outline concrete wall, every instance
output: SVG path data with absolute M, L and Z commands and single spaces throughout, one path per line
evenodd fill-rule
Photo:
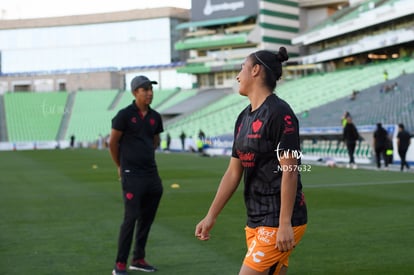
M 45 75 L 27 75 L 5 76 L 0 78 L 0 94 L 4 94 L 6 92 L 12 92 L 24 90 L 32 92 L 41 92 L 62 91 L 91 90 L 124 89 L 124 75 L 118 72 L 95 72 L 93 73 L 79 73 L 67 74 Z

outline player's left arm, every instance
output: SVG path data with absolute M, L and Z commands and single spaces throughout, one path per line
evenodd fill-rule
M 282 252 L 290 250 L 295 246 L 295 242 L 293 228 L 291 222 L 296 195 L 297 190 L 298 178 L 298 160 L 291 154 L 289 154 L 289 157 L 285 157 L 280 159 L 280 163 L 281 167 L 284 167 L 281 182 L 281 203 L 280 210 L 279 225 L 276 243 L 276 247 Z

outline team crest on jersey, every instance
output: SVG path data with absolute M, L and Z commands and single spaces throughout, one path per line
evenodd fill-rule
M 261 120 L 257 119 L 252 123 L 252 126 L 253 134 L 250 134 L 246 137 L 250 138 L 255 139 L 261 138 L 261 134 L 258 134 L 258 133 L 262 127 L 263 126 L 263 122 Z
M 258 119 L 252 123 L 252 128 L 254 133 L 257 133 L 259 131 L 263 124 L 263 122 Z
M 132 117 L 131 120 L 132 123 L 137 123 L 137 118 L 136 117 Z
M 155 124 L 155 119 L 151 118 L 149 121 L 151 126 L 154 126 Z

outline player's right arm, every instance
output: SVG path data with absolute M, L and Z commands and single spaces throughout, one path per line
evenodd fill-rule
M 120 168 L 119 146 L 119 142 L 122 136 L 123 132 L 112 128 L 109 141 L 109 149 L 112 159 L 114 162 L 117 168 L 118 172 L 118 176 L 121 177 Z
M 229 165 L 227 169 L 222 178 L 214 199 L 205 218 L 197 224 L 195 232 L 195 236 L 200 240 L 207 240 L 211 237 L 209 233 L 215 223 L 217 217 L 233 194 L 237 188 L 240 182 L 243 171 L 243 168 L 239 159 L 232 157 L 230 160 Z

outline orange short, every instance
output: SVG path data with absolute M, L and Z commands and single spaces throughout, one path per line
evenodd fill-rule
M 271 268 L 275 268 L 274 274 L 278 274 L 283 265 L 287 267 L 288 265 L 288 259 L 292 251 L 284 252 L 279 251 L 276 247 L 276 237 L 278 228 L 274 227 L 265 227 L 263 226 L 255 228 L 246 227 L 245 229 L 246 233 L 246 240 L 248 249 L 243 264 L 259 272 L 262 272 Z M 306 231 L 306 225 L 299 226 L 293 227 L 295 240 L 297 245 Z

